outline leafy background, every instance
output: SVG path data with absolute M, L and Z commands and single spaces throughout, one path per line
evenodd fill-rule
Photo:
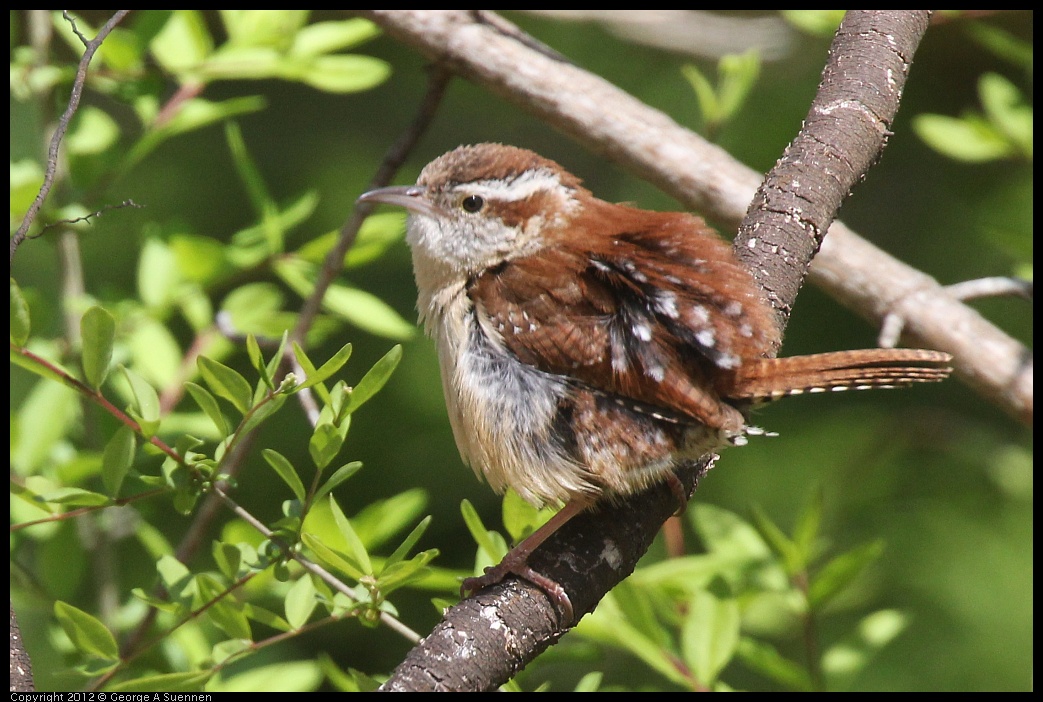
M 1024 690 L 1032 685 L 1032 444 L 1030 432 L 957 382 L 900 392 L 792 399 L 759 412 L 756 422 L 781 434 L 726 453 L 701 486 L 695 500 L 750 518 L 758 512 L 790 532 L 812 504 L 821 504 L 821 534 L 815 546 L 836 554 L 869 543 L 883 544 L 879 557 L 819 619 L 820 648 L 842 641 L 870 611 L 901 611 L 905 627 L 851 678 L 833 683 L 851 689 Z M 885 156 L 845 204 L 839 217 L 873 242 L 946 284 L 989 275 L 1031 275 L 1032 149 L 997 148 L 979 161 L 956 160 L 925 144 L 918 128 L 947 144 L 973 143 L 960 128 L 993 140 L 979 87 L 983 75 L 1003 75 L 1031 105 L 1032 66 L 1009 47 L 1032 47 L 1031 12 L 1001 12 L 935 23 L 921 44 Z M 287 234 L 287 249 L 297 248 L 340 227 L 386 149 L 411 120 L 427 82 L 424 61 L 389 38 L 379 37 L 356 51 L 386 61 L 392 74 L 374 89 L 342 95 L 287 80 L 221 80 L 206 86 L 210 101 L 260 95 L 264 108 L 237 116 L 241 139 L 273 201 L 286 205 L 312 193 L 315 211 Z M 352 384 L 398 341 L 404 357 L 388 385 L 353 420 L 344 456 L 365 466 L 337 495 L 348 515 L 404 491 L 434 518 L 419 547 L 440 549 L 439 566 L 472 569 L 476 551 L 460 516 L 461 499 L 472 501 L 485 524 L 499 529 L 500 501 L 460 463 L 446 419 L 433 347 L 392 320 L 390 338 L 348 325 L 313 349 L 313 358 L 326 359 L 348 340 L 356 350 L 344 374 Z M 224 242 L 259 220 L 223 128 L 215 125 L 167 140 L 107 185 L 106 203 L 132 199 L 144 208 L 108 211 L 82 231 L 81 246 L 87 291 L 112 306 L 138 294 L 138 270 L 146 239 L 193 235 Z M 116 582 L 102 582 L 82 523 L 64 522 L 33 547 L 12 536 L 12 597 L 35 667 L 39 689 L 71 689 L 83 684 L 68 673 L 51 612 L 54 597 L 94 612 L 105 596 L 122 602 L 128 589 L 149 584 L 154 567 L 133 538 L 117 539 L 105 553 L 116 564 Z M 532 148 L 580 175 L 599 197 L 655 209 L 677 208 L 676 202 L 473 85 L 454 80 L 432 126 L 395 181 L 408 184 L 430 159 L 462 143 L 497 141 Z M 552 48 L 696 130 L 707 127 L 685 65 L 716 81 L 716 61 L 636 44 L 600 26 L 514 12 L 508 17 Z M 789 50 L 764 62 L 744 105 L 712 134 L 721 146 L 754 169 L 767 171 L 799 128 L 818 81 L 830 35 L 789 28 Z M 594 648 L 580 628 L 519 679 L 524 688 L 571 689 L 590 668 L 603 671 L 602 686 L 675 690 L 672 683 L 619 647 Z M 325 627 L 259 653 L 244 668 L 327 655 L 340 666 L 380 676 L 400 662 L 409 645 L 392 633 L 347 624 Z M 875 345 L 875 330 L 809 286 L 803 290 L 783 347 L 784 355 Z M 35 336 L 60 336 L 61 275 L 55 239 L 46 235 L 21 246 L 11 272 L 29 296 Z M 387 302 L 403 320 L 413 321 L 415 294 L 407 248 L 399 242 L 372 261 L 349 269 L 343 279 Z M 119 147 L 82 160 L 52 199 L 74 203 L 135 139 L 135 119 L 112 97 L 88 92 L 84 103 L 108 112 L 120 128 Z M 51 105 L 11 99 L 11 159 L 43 161 L 42 126 L 64 107 L 67 90 L 58 89 Z M 237 499 L 262 519 L 275 520 L 286 487 L 255 457 L 240 478 Z M 309 426 L 289 407 L 256 441 L 305 465 Z M 17 471 L 26 448 L 27 397 L 40 400 L 35 376 L 12 369 L 12 459 Z M 1032 341 L 1031 307 L 1022 301 L 999 299 L 971 303 L 1026 345 Z M 247 282 L 274 282 L 293 311 L 300 299 L 268 269 L 215 278 L 207 293 L 216 306 Z M 781 653 L 799 661 L 804 647 L 782 607 L 747 624 L 754 630 L 791 633 L 775 640 Z M 395 601 L 403 620 L 422 633 L 438 620 L 428 592 Z M 778 684 L 734 660 L 722 675 L 733 687 L 758 689 Z M 175 542 L 185 523 L 167 505 L 147 505 L 147 520 Z M 11 12 L 11 53 L 26 41 L 24 12 Z M 183 350 L 192 337 L 188 324 L 172 316 L 167 327 Z M 965 118 L 960 122 L 917 126 L 924 114 Z M 224 266 L 218 253 L 193 262 L 201 270 Z M 127 26 L 163 20 L 158 13 L 132 14 Z M 40 451 L 74 450 L 58 436 Z M 241 352 L 224 361 L 246 372 L 249 363 Z M 155 91 L 168 96 L 172 88 L 152 71 Z M 217 15 L 204 15 L 216 37 L 224 33 Z M 1002 31 L 1015 39 L 997 48 L 988 42 Z M 98 26 L 107 16 L 86 11 L 80 15 Z M 342 15 L 314 13 L 310 21 L 341 20 Z M 22 216 L 12 196 L 12 230 Z M 303 688 L 320 684 L 320 678 L 304 676 Z M 699 538 L 689 533 L 689 549 L 699 551 Z

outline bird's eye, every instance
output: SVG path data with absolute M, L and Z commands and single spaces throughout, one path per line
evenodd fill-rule
M 484 205 L 484 200 L 482 197 L 475 195 L 471 195 L 464 198 L 461 202 L 462 209 L 470 213 L 475 213 L 481 210 Z

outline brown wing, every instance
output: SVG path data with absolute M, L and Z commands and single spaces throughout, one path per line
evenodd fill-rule
M 653 220 L 654 233 L 627 224 L 648 223 L 650 213 L 612 205 L 622 232 L 612 237 L 601 237 L 582 251 L 562 246 L 548 247 L 537 254 L 508 261 L 472 280 L 468 292 L 478 312 L 503 339 L 505 346 L 523 362 L 551 373 L 570 377 L 597 389 L 715 427 L 734 429 L 735 412 L 723 404 L 707 379 L 709 373 L 737 368 L 745 358 L 760 357 L 776 335 L 770 314 L 755 295 L 752 281 L 734 260 L 729 247 L 694 217 L 663 213 Z

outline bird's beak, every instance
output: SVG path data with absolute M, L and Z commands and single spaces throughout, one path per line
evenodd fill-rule
M 394 186 L 375 189 L 362 194 L 357 198 L 356 203 L 378 203 L 403 207 L 411 213 L 425 215 L 434 218 L 441 214 L 437 207 L 431 203 L 429 199 L 425 197 L 426 189 L 420 186 Z

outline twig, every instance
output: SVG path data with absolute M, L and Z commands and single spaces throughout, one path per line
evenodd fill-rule
M 956 299 L 963 301 L 985 297 L 1008 296 L 1020 297 L 1031 301 L 1033 297 L 1033 282 L 1017 278 L 997 276 L 964 281 L 946 286 L 945 290 Z M 887 313 L 883 320 L 877 342 L 881 347 L 890 348 L 897 346 L 906 324 L 906 314 L 919 308 L 915 294 L 897 302 L 892 310 Z
M 128 14 L 131 10 L 119 10 L 101 27 L 94 39 L 89 41 L 79 32 L 74 20 L 63 10 L 63 15 L 72 25 L 73 30 L 85 45 L 85 51 L 79 63 L 66 110 L 60 118 L 54 134 L 51 139 L 43 183 L 37 195 L 23 219 L 22 223 L 10 243 L 10 263 L 13 263 L 13 257 L 18 247 L 25 239 L 32 224 L 53 186 L 61 142 L 78 107 L 86 79 L 88 67 L 94 55 L 113 28 Z
M 430 73 L 427 91 L 413 120 L 396 142 L 388 150 L 380 166 L 366 190 L 384 186 L 388 184 L 430 124 L 442 99 L 450 74 L 435 66 Z M 302 307 L 297 323 L 289 338 L 303 345 L 304 338 L 320 308 L 324 295 L 342 269 L 345 256 L 353 244 L 362 223 L 373 207 L 365 204 L 356 207 L 341 229 L 337 244 L 326 256 L 314 290 Z
M 312 293 L 304 302 L 296 324 L 289 338 L 305 347 L 305 337 L 321 307 L 324 296 L 342 269 L 345 256 L 354 243 L 362 223 L 372 210 L 372 204 L 357 205 L 342 227 L 336 244 L 325 258 Z M 377 188 L 388 184 L 431 123 L 447 86 L 450 74 L 434 66 L 430 71 L 427 91 L 413 120 L 396 142 L 389 148 L 366 190 Z M 318 421 L 319 408 L 309 388 L 296 394 L 312 426 Z M 287 354 L 284 363 L 290 363 L 297 376 L 303 380 L 307 375 L 293 354 Z

